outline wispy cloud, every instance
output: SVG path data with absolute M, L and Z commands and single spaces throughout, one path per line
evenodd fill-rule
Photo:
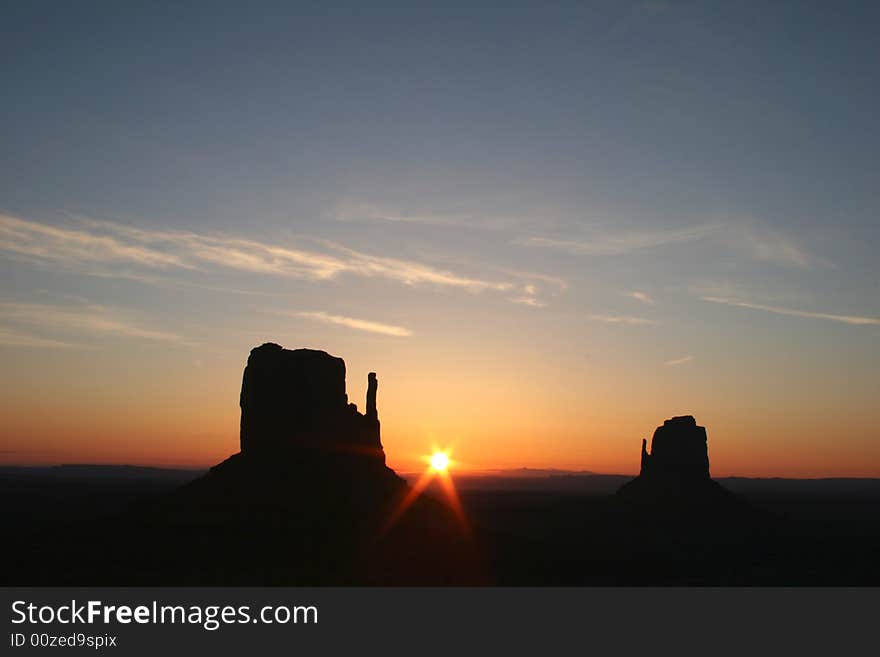
M 336 210 L 335 217 L 338 221 L 352 222 L 357 221 L 371 221 L 395 223 L 405 223 L 439 225 L 465 225 L 474 217 L 466 213 L 457 213 L 443 214 L 416 212 L 408 212 L 381 206 L 363 203 L 343 204 Z
M 639 291 L 628 291 L 624 292 L 625 296 L 629 297 L 646 304 L 655 304 L 654 299 L 650 297 L 647 293 Z
M 568 289 L 568 284 L 566 280 L 560 277 L 545 274 L 536 272 L 516 270 L 507 268 L 495 268 L 496 271 L 506 276 L 512 277 L 524 282 L 524 292 L 528 294 L 537 294 L 540 288 L 549 289 L 552 294 L 556 295 Z
M 310 311 L 304 312 L 283 313 L 293 316 L 346 327 L 357 330 L 386 335 L 397 337 L 408 337 L 412 335 L 412 331 L 404 327 L 366 320 L 331 314 L 321 311 Z
M 76 217 L 75 226 L 59 227 L 0 214 L 0 251 L 49 266 L 100 275 L 110 275 L 107 267 L 122 265 L 152 270 L 184 269 L 189 270 L 227 269 L 253 273 L 317 281 L 334 279 L 342 275 L 389 279 L 409 286 L 426 285 L 460 289 L 475 293 L 486 291 L 509 291 L 516 285 L 512 282 L 471 276 L 409 260 L 366 254 L 329 241 L 311 240 L 321 249 L 286 246 L 233 236 L 204 234 L 184 231 L 142 229 L 116 223 Z
M 547 305 L 543 302 L 542 302 L 533 296 L 521 296 L 517 297 L 512 297 L 508 299 L 513 303 L 538 308 L 542 308 Z
M 86 231 L 54 226 L 0 214 L 0 250 L 37 260 L 68 264 L 117 263 L 134 264 L 152 268 L 183 267 L 189 266 L 173 254 L 163 252 L 129 241 L 123 241 L 112 235 L 91 233 Z
M 646 232 L 632 231 L 614 234 L 595 231 L 589 239 L 562 239 L 534 236 L 518 240 L 518 243 L 528 246 L 549 248 L 567 252 L 576 255 L 605 256 L 621 255 L 637 251 L 653 249 L 665 245 L 695 241 L 706 237 L 718 229 L 714 225 L 705 224 L 667 230 Z
M 701 299 L 708 302 L 756 310 L 789 316 L 826 320 L 855 325 L 880 325 L 880 317 L 844 315 L 821 312 L 806 311 L 770 305 L 760 304 L 735 298 L 708 296 L 702 296 Z
M 732 249 L 742 251 L 755 260 L 800 268 L 809 268 L 819 265 L 827 267 L 832 266 L 829 261 L 811 254 L 792 237 L 772 228 L 752 222 L 724 223 L 717 233 L 718 241 Z
M 682 357 L 665 361 L 664 365 L 671 366 L 676 366 L 685 364 L 690 362 L 694 360 L 694 357 L 691 355 L 687 355 Z
M 505 281 L 495 281 L 461 275 L 450 271 L 411 261 L 365 254 L 330 242 L 322 242 L 329 248 L 342 254 L 345 272 L 365 277 L 380 277 L 398 281 L 407 285 L 429 284 L 440 286 L 459 288 L 472 292 L 495 291 L 507 291 L 514 287 L 513 283 Z
M 610 315 L 602 314 L 595 314 L 588 317 L 592 320 L 611 324 L 634 325 L 656 325 L 658 321 L 646 318 L 633 316 Z
M 36 343 L 44 342 L 43 346 L 72 346 L 51 338 L 24 332 L 21 327 L 26 326 L 36 328 L 42 333 L 74 332 L 92 335 L 108 335 L 157 341 L 182 342 L 181 335 L 142 326 L 138 323 L 125 311 L 115 308 L 91 304 L 59 305 L 19 302 L 0 302 L 0 320 L 7 324 L 11 324 L 16 328 L 3 327 L 10 340 L 26 336 L 32 343 L 28 345 L 20 344 L 20 346 L 42 346 Z
M 0 327 L 0 346 L 15 347 L 46 348 L 67 348 L 75 345 L 66 342 L 38 336 L 23 332 Z
M 598 256 L 613 256 L 651 250 L 666 246 L 701 241 L 709 241 L 717 245 L 743 254 L 751 259 L 786 266 L 809 268 L 817 265 L 830 266 L 829 261 L 811 254 L 793 238 L 779 231 L 751 220 L 738 220 L 699 224 L 656 231 L 628 231 L 611 233 L 595 230 L 586 238 L 572 239 L 535 236 L 518 239 L 517 243 L 528 246 L 554 249 L 575 255 Z
M 379 204 L 347 201 L 340 204 L 333 215 L 337 221 L 352 222 L 377 222 L 475 228 L 487 230 L 499 230 L 509 228 L 521 222 L 521 218 L 510 215 L 489 214 L 484 212 L 452 211 L 442 212 L 404 209 L 387 204 Z
M 536 308 L 543 308 L 547 304 L 538 298 L 539 290 L 539 286 L 533 283 L 522 285 L 522 293 L 521 295 L 509 298 L 509 301 L 520 305 L 524 305 Z

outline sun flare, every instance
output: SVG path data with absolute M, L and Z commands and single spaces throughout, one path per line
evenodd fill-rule
M 431 456 L 430 463 L 432 469 L 438 472 L 445 472 L 449 466 L 449 458 L 447 454 L 443 452 L 436 452 Z

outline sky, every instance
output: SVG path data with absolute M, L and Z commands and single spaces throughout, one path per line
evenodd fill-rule
M 503 2 L 5 3 L 0 32 L 0 382 L 3 464 L 87 463 L 207 466 L 237 451 L 241 375 L 250 349 L 264 342 L 322 349 L 346 359 L 348 394 L 362 409 L 368 371 L 378 372 L 383 444 L 391 467 L 412 472 L 433 447 L 448 448 L 459 471 L 527 467 L 623 473 L 638 471 L 640 445 L 665 418 L 691 413 L 707 429 L 712 474 L 753 476 L 880 476 L 880 436 L 876 412 L 880 389 L 880 164 L 879 8 L 873 3 L 618 2 Z

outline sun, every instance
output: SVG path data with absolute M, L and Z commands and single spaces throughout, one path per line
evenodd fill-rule
M 430 464 L 432 469 L 438 472 L 445 472 L 449 465 L 449 458 L 447 454 L 443 452 L 435 452 L 430 459 Z

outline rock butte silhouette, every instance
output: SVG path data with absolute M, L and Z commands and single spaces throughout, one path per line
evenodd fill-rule
M 666 420 L 662 426 L 656 429 L 652 439 L 651 453 L 647 453 L 647 441 L 643 438 L 642 445 L 640 476 L 659 481 L 690 482 L 703 481 L 710 478 L 706 428 L 697 425 L 694 416 L 680 416 Z
M 356 404 L 349 402 L 346 390 L 346 370 L 344 360 L 319 350 L 304 349 L 288 350 L 274 343 L 266 343 L 251 350 L 243 375 L 241 391 L 240 451 L 212 469 L 204 480 L 252 475 L 261 479 L 280 469 L 285 481 L 295 477 L 322 489 L 329 486 L 358 489 L 358 498 L 367 499 L 403 493 L 406 482 L 385 465 L 385 455 L 381 443 L 377 404 L 378 380 L 375 373 L 369 373 L 365 415 L 358 412 Z
M 39 540 L 14 566 L 18 577 L 26 584 L 147 585 L 426 585 L 508 583 L 568 584 L 577 581 L 645 583 L 650 582 L 714 581 L 725 574 L 745 535 L 757 546 L 764 544 L 749 507 L 710 478 L 706 431 L 690 416 L 670 418 L 654 432 L 650 454 L 643 439 L 640 475 L 621 487 L 609 504 L 556 494 L 497 498 L 491 491 L 481 498 L 485 509 L 500 509 L 494 530 L 475 526 L 476 538 L 466 530 L 450 505 L 423 493 L 413 499 L 413 489 L 385 463 L 377 404 L 378 378 L 369 373 L 364 414 L 348 401 L 345 362 L 323 351 L 304 349 L 289 350 L 268 342 L 251 350 L 241 381 L 240 451 L 194 480 L 156 499 L 147 499 L 100 523 L 59 540 Z M 412 503 L 399 515 L 403 501 Z
M 308 349 L 289 350 L 267 342 L 251 351 L 243 374 L 241 392 L 240 452 L 211 468 L 206 475 L 183 486 L 148 511 L 149 522 L 194 538 L 200 544 L 210 541 L 211 558 L 197 560 L 195 565 L 215 570 L 208 578 L 227 583 L 368 584 L 481 584 L 482 571 L 452 508 L 436 499 L 420 495 L 402 515 L 395 514 L 411 489 L 385 462 L 377 408 L 377 374 L 369 373 L 365 413 L 360 413 L 346 395 L 346 362 L 325 352 Z M 184 563 L 177 558 L 178 572 Z M 391 517 L 399 518 L 389 527 Z
M 172 582 L 327 584 L 470 584 L 483 582 L 482 569 L 452 508 L 436 499 L 421 495 L 399 517 L 396 512 L 411 490 L 407 483 L 385 464 L 377 407 L 377 374 L 369 373 L 365 414 L 360 413 L 346 395 L 346 362 L 323 351 L 307 349 L 287 350 L 272 342 L 252 349 L 243 374 L 241 392 L 240 451 L 128 521 L 134 535 L 148 526 L 175 537 L 174 550 L 151 539 L 150 568 Z M 189 542 L 185 550 L 177 550 L 185 536 Z
M 631 505 L 649 509 L 653 512 L 672 514 L 701 510 L 708 510 L 715 513 L 742 508 L 744 504 L 734 495 L 710 478 L 706 428 L 697 425 L 694 416 L 686 415 L 665 420 L 663 425 L 656 428 L 651 443 L 651 452 L 647 452 L 647 439 L 642 439 L 640 475 L 619 489 L 617 497 Z
M 274 343 L 267 343 L 252 350 L 244 372 L 240 397 L 241 417 L 240 440 L 242 454 L 270 454 L 295 448 L 330 450 L 356 453 L 384 464 L 385 459 L 380 440 L 380 427 L 376 404 L 378 382 L 375 373 L 369 373 L 365 415 L 358 413 L 356 404 L 349 403 L 346 392 L 345 361 L 321 351 L 308 349 L 287 350 Z
M 370 372 L 364 415 L 346 397 L 344 361 L 325 352 L 306 349 L 288 350 L 269 342 L 251 350 L 242 380 L 240 441 L 242 449 L 200 477 L 157 498 L 145 499 L 91 527 L 68 533 L 63 541 L 41 540 L 19 560 L 16 570 L 26 583 L 64 585 L 466 585 L 487 583 L 482 557 L 450 504 L 423 494 L 410 501 L 412 488 L 385 464 L 376 401 L 379 380 Z M 405 513 L 398 513 L 404 500 L 408 502 Z

